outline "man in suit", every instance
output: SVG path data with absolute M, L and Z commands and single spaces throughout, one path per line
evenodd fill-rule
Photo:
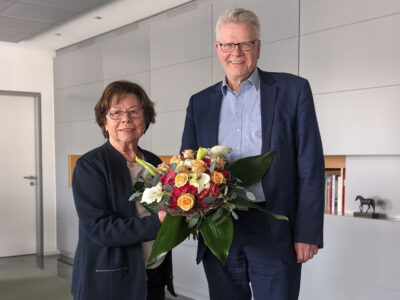
M 260 182 L 251 187 L 259 205 L 269 211 L 287 216 L 290 221 L 280 221 L 256 209 L 239 212 L 239 219 L 234 222 L 234 234 L 232 244 L 226 264 L 222 265 L 210 251 L 205 247 L 203 239 L 199 239 L 197 262 L 202 260 L 209 286 L 210 299 L 247 300 L 253 296 L 255 300 L 264 299 L 281 300 L 298 299 L 300 285 L 301 265 L 312 258 L 323 245 L 324 175 L 324 168 L 322 146 L 310 86 L 307 80 L 290 74 L 264 72 L 256 67 L 260 53 L 259 20 L 253 12 L 242 9 L 230 9 L 221 14 L 216 25 L 216 40 L 215 47 L 221 64 L 226 74 L 222 81 L 192 96 L 188 105 L 181 150 L 202 147 L 211 147 L 217 144 L 230 146 L 233 150 L 227 159 L 231 162 L 244 157 L 260 154 L 269 151 L 277 151 L 270 169 Z

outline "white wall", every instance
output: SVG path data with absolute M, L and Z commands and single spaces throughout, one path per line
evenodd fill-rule
M 31 92 L 41 93 L 42 136 L 43 176 L 43 201 L 44 223 L 44 249 L 45 253 L 54 253 L 57 251 L 56 238 L 56 203 L 55 180 L 54 117 L 53 62 L 54 52 L 26 48 L 9 43 L 0 43 L 0 90 Z

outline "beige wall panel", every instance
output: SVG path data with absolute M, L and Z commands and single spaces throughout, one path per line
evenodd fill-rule
M 258 65 L 262 70 L 274 72 L 285 72 L 293 74 L 298 74 L 298 38 L 292 38 L 262 45 L 261 48 L 260 58 L 258 64 Z
M 211 55 L 212 44 L 211 33 L 211 26 L 212 22 L 211 15 L 211 9 L 210 5 L 202 5 L 195 9 L 172 17 L 158 20 L 151 24 L 150 35 L 150 44 L 151 66 L 152 69 L 163 67 L 207 57 Z
M 300 75 L 307 77 L 312 84 L 314 93 L 331 92 L 400 84 L 400 61 L 399 57 L 400 49 L 400 14 L 367 22 L 320 32 L 313 34 L 302 36 L 300 44 Z
M 207 87 L 211 84 L 211 58 L 206 58 L 178 65 L 152 70 L 151 75 L 151 91 L 152 99 L 156 105 L 157 112 L 161 112 L 181 110 L 186 110 L 190 97 L 194 94 Z
M 123 78 L 135 73 L 146 71 L 150 69 L 150 54 L 149 27 L 141 22 L 137 29 L 120 34 L 118 30 L 115 33 L 115 38 L 109 39 L 102 43 L 103 71 L 103 75 L 104 79 L 108 79 Z
M 400 118 L 397 117 L 400 110 L 400 87 L 390 87 L 374 89 L 316 95 L 314 97 L 315 104 L 325 155 L 339 155 L 343 154 L 360 155 L 387 155 L 400 154 Z
M 101 44 L 93 44 L 78 49 L 69 51 L 57 57 L 54 61 L 54 69 L 55 77 L 54 83 L 55 89 L 70 87 L 83 84 L 102 80 L 103 78 Z
M 400 1 L 396 0 L 338 0 L 334 1 L 330 0 L 301 0 L 301 24 L 300 26 L 302 34 L 326 29 L 339 26 L 361 22 L 367 20 L 389 15 L 400 12 Z

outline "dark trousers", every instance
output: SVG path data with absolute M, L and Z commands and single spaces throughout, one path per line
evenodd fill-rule
M 166 260 L 164 260 L 162 264 L 156 268 L 154 269 L 148 269 L 146 270 L 147 276 L 147 300 L 165 300 L 166 273 Z
M 249 209 L 248 213 L 244 211 L 239 212 L 239 219 L 234 221 L 234 234 L 231 248 L 225 266 L 223 266 L 211 252 L 207 250 L 202 260 L 209 286 L 210 300 L 250 300 L 253 292 L 254 300 L 293 300 L 298 299 L 300 284 L 301 264 L 294 265 L 287 262 L 281 254 L 274 241 L 269 227 L 266 214 L 255 209 Z

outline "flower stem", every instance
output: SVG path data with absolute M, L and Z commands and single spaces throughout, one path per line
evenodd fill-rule
M 158 173 L 154 168 L 154 167 L 142 160 L 137 156 L 136 157 L 136 161 L 141 165 L 147 170 L 149 171 L 152 176 L 154 176 Z

